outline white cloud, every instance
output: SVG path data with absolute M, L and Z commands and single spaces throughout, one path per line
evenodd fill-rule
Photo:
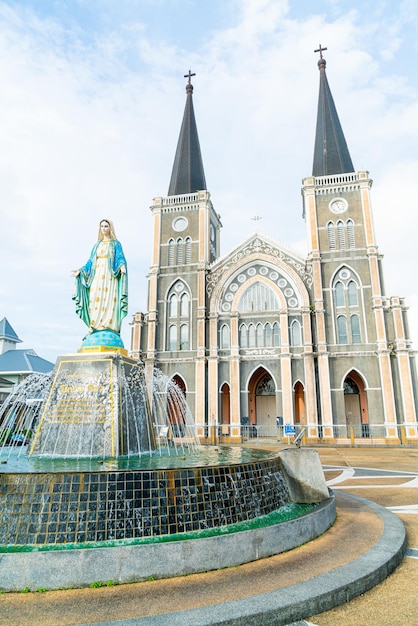
M 241 1 L 226 5 L 222 2 L 188 3 L 187 9 L 173 1 L 121 3 L 115 13 L 113 3 L 75 3 L 60 14 L 37 14 L 29 0 L 22 3 L 0 3 L 0 212 L 2 228 L 1 267 L 7 269 L 0 284 L 1 310 L 27 345 L 49 359 L 78 348 L 86 328 L 73 312 L 71 269 L 85 262 L 96 236 L 98 222 L 104 215 L 113 220 L 129 261 L 130 315 L 146 308 L 146 278 L 151 258 L 151 218 L 149 210 L 152 198 L 167 192 L 185 100 L 183 77 L 190 67 L 196 73 L 194 103 L 207 182 L 216 210 L 223 216 L 222 249 L 225 253 L 255 230 L 254 214 L 262 216 L 260 230 L 283 242 L 301 242 L 305 235 L 300 193 L 301 179 L 311 173 L 319 76 L 313 51 L 320 43 L 328 48 L 326 55 L 329 81 L 355 167 L 369 169 L 375 182 L 372 194 L 378 243 L 385 256 L 384 266 L 388 295 L 404 295 L 416 307 L 418 289 L 410 277 L 416 258 L 417 173 L 418 91 L 415 69 L 405 70 L 412 30 L 416 33 L 416 9 L 407 14 L 405 6 L 353 2 L 349 11 L 339 2 L 300 3 L 268 0 Z M 411 314 L 411 328 L 418 347 L 418 324 Z M 123 337 L 129 347 L 129 324 L 125 319 Z

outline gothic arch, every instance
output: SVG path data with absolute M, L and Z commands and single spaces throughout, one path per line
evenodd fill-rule
M 171 377 L 169 382 L 168 383 L 169 386 L 170 381 L 173 381 L 180 389 L 184 394 L 185 398 L 187 394 L 187 385 L 185 380 L 182 375 L 178 372 L 175 372 Z
M 363 286 L 361 278 L 357 271 L 351 266 L 347 263 L 344 262 L 339 265 L 331 275 L 330 280 L 329 286 L 332 290 L 332 288 L 337 279 L 337 277 L 340 271 L 345 269 L 351 272 L 351 274 L 355 277 L 354 279 L 358 284 L 359 288 Z
M 181 350 L 189 350 L 192 344 L 192 325 L 190 324 L 192 299 L 189 285 L 182 278 L 176 277 L 171 283 L 167 289 L 165 295 L 165 346 L 167 351 L 174 352 Z M 183 300 L 187 296 L 187 303 Z M 175 288 L 179 285 L 179 289 Z
M 261 365 L 255 368 L 247 383 L 248 395 L 248 412 L 250 424 L 260 426 L 270 426 L 276 423 L 276 384 L 274 378 L 267 368 Z
M 342 382 L 342 386 L 344 393 L 344 404 L 346 423 L 347 427 L 353 426 L 356 437 L 369 437 L 369 423 L 367 399 L 367 383 L 361 374 L 353 368 L 345 376 Z
M 220 388 L 220 393 L 221 415 L 221 423 L 230 425 L 231 411 L 230 388 L 230 385 L 225 381 Z
M 294 394 L 295 423 L 300 424 L 306 424 L 307 422 L 306 410 L 305 395 L 305 387 L 303 383 L 298 379 L 294 384 L 293 388 Z
M 274 256 L 265 252 L 252 252 L 247 255 L 240 248 L 235 255 L 235 259 L 241 253 L 241 257 L 237 263 L 232 263 L 228 260 L 219 265 L 219 269 L 216 269 L 216 264 L 211 268 L 215 276 L 218 272 L 220 276 L 213 289 L 212 293 L 208 292 L 210 295 L 210 311 L 213 313 L 220 310 L 221 302 L 227 287 L 234 277 L 245 271 L 253 265 L 263 263 L 273 270 L 280 270 L 288 279 L 298 296 L 299 303 L 298 308 L 309 308 L 310 303 L 308 290 L 301 277 L 291 264 L 287 263 L 278 256 Z M 304 260 L 299 263 L 304 265 Z M 225 270 L 221 271 L 224 264 Z M 246 286 L 250 283 L 246 281 Z
M 177 276 L 170 284 L 167 288 L 165 294 L 165 301 L 168 302 L 168 298 L 172 293 L 176 293 L 180 297 L 185 291 L 189 296 L 191 300 L 191 292 L 190 288 L 188 284 L 184 279 Z M 175 286 L 177 283 L 181 283 L 183 287 L 180 291 L 175 290 Z
M 246 388 L 249 389 L 251 379 L 253 378 L 257 371 L 261 370 L 261 369 L 268 373 L 272 380 L 274 384 L 276 390 L 277 390 L 277 386 L 275 378 L 271 370 L 267 366 L 263 364 L 264 365 L 258 365 L 254 366 L 253 370 L 248 374 L 247 380 L 245 384 Z
M 365 309 L 363 283 L 358 273 L 348 263 L 343 263 L 334 271 L 330 279 L 329 286 L 331 305 L 331 313 L 333 324 L 334 342 L 338 344 L 354 344 L 367 343 L 367 325 L 365 319 Z
M 280 288 L 272 281 L 269 278 L 258 275 L 250 278 L 243 284 L 239 288 L 234 295 L 234 299 L 231 303 L 231 310 L 238 311 L 238 305 L 243 295 L 250 287 L 258 282 L 264 284 L 267 288 L 271 289 L 278 299 L 279 305 L 277 310 L 282 310 L 287 309 L 287 304 L 282 292 Z

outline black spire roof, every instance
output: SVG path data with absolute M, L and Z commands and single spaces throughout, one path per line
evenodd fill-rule
M 194 112 L 192 95 L 193 93 L 193 86 L 190 80 L 193 75 L 190 71 L 185 77 L 189 79 L 186 88 L 186 104 L 172 172 L 168 193 L 169 196 L 182 194 L 193 193 L 199 190 L 206 190 L 206 183 L 198 136 Z
M 354 172 L 354 167 L 348 149 L 327 79 L 325 68 L 326 62 L 322 55 L 324 48 L 320 47 L 314 52 L 320 52 L 320 57 L 318 64 L 320 75 L 320 83 L 315 143 L 313 165 L 313 176 L 320 176 Z

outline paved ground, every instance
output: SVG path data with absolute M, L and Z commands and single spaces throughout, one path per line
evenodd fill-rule
M 382 583 L 366 593 L 351 601 L 334 609 L 310 618 L 309 623 L 321 626 L 334 626 L 338 624 L 345 626 L 418 626 L 418 450 L 397 448 L 389 449 L 346 449 L 319 449 L 323 466 L 337 466 L 339 469 L 325 469 L 327 480 L 335 492 L 342 491 L 361 496 L 386 507 L 400 517 L 406 527 L 407 539 L 407 555 L 399 567 Z
M 304 578 L 317 576 L 328 568 L 331 560 L 334 567 L 354 558 L 377 540 L 381 531 L 379 520 L 360 504 L 338 496 L 347 492 L 374 501 L 396 513 L 406 526 L 408 547 L 407 555 L 399 567 L 382 583 L 363 595 L 339 607 L 312 617 L 304 624 L 356 626 L 418 626 L 418 448 L 318 448 L 328 481 L 338 498 L 338 521 L 326 534 L 307 545 L 287 553 L 231 569 L 163 581 L 155 581 L 114 587 L 34 593 L 13 593 L 0 595 L 0 626 L 66 626 L 127 619 L 133 625 L 136 617 L 211 605 L 224 601 L 247 598 L 298 582 Z M 307 573 L 307 562 L 313 570 Z

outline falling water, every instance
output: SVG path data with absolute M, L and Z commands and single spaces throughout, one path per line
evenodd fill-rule
M 0 459 L 4 462 L 11 454 L 19 456 L 22 452 L 26 452 L 26 447 L 32 436 L 51 386 L 52 380 L 52 374 L 32 374 L 16 387 L 0 408 Z
M 91 377 L 77 377 L 62 367 L 53 383 L 53 374 L 34 374 L 26 378 L 10 395 L 0 409 L 0 462 L 7 462 L 9 455 L 19 456 L 23 453 L 40 457 L 69 459 L 86 458 L 112 458 L 106 443 L 106 430 L 113 426 L 106 417 L 111 413 L 112 396 L 106 392 L 113 383 L 106 369 Z M 152 378 L 147 385 L 141 363 L 127 371 L 121 367 L 116 384 L 119 388 L 112 393 L 120 399 L 119 417 L 121 432 L 119 436 L 125 442 L 121 456 L 129 458 L 147 455 L 178 455 L 196 451 L 201 447 L 195 432 L 194 421 L 182 392 L 176 384 L 156 368 Z

